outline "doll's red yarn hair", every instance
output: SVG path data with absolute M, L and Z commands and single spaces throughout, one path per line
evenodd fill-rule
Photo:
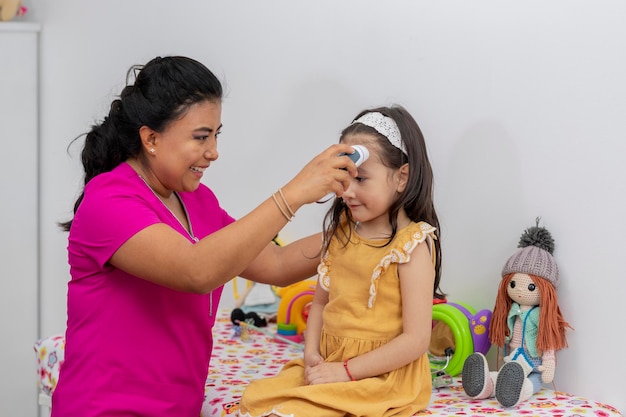
M 561 313 L 555 288 L 550 282 L 543 278 L 529 274 L 540 292 L 540 310 L 538 335 L 536 343 L 538 351 L 541 355 L 544 351 L 552 350 L 556 351 L 566 347 L 567 343 L 565 335 L 566 328 L 572 328 L 564 319 Z M 490 332 L 489 336 L 492 344 L 502 347 L 505 343 L 505 339 L 509 334 L 507 319 L 512 303 L 512 301 L 508 295 L 507 290 L 512 277 L 516 274 L 512 273 L 504 276 L 499 287 L 490 325 Z

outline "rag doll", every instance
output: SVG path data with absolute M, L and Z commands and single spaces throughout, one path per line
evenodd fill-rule
M 475 353 L 469 356 L 464 363 L 462 374 L 462 384 L 465 392 L 470 398 L 481 399 L 495 396 L 500 405 L 506 408 L 513 407 L 529 398 L 541 388 L 543 383 L 552 383 L 556 368 L 556 352 L 567 346 L 565 335 L 566 328 L 571 328 L 563 318 L 558 303 L 556 292 L 559 282 L 559 272 L 553 256 L 554 242 L 548 230 L 540 226 L 537 218 L 537 225 L 526 230 L 522 235 L 517 250 L 507 261 L 502 270 L 502 279 L 499 287 L 491 321 L 489 336 L 492 344 L 504 349 L 504 364 L 498 371 L 490 372 L 485 356 L 480 353 Z

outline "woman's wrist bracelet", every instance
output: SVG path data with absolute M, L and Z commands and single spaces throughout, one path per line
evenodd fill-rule
M 348 361 L 351 359 L 346 359 L 343 363 L 344 368 L 347 374 L 351 381 L 356 381 L 356 380 L 352 375 L 350 371 L 348 365 Z
M 295 213 L 290 206 L 287 201 L 282 190 L 283 189 L 279 187 L 278 190 L 279 193 L 283 201 L 283 202 L 292 218 L 295 217 Z
M 276 193 L 274 193 L 273 192 L 272 197 L 276 205 L 280 211 L 287 221 L 291 221 L 292 217 L 291 218 L 288 214 L 280 204 L 276 196 Z

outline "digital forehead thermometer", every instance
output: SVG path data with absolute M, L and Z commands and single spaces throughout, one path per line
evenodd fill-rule
M 352 145 L 354 152 L 350 154 L 351 153 L 342 153 L 338 156 L 347 156 L 355 163 L 356 167 L 358 167 L 369 158 L 369 151 L 365 146 L 359 145 Z M 328 201 L 336 195 L 331 192 L 325 196 L 320 200 L 317 201 L 317 203 L 324 203 Z

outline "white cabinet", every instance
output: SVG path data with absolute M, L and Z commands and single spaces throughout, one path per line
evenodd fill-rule
M 36 24 L 20 22 L 0 22 L 0 248 L 0 416 L 37 416 L 36 362 L 33 345 L 38 336 L 39 311 L 38 258 L 38 185 L 39 167 L 38 144 L 38 47 L 40 26 Z

